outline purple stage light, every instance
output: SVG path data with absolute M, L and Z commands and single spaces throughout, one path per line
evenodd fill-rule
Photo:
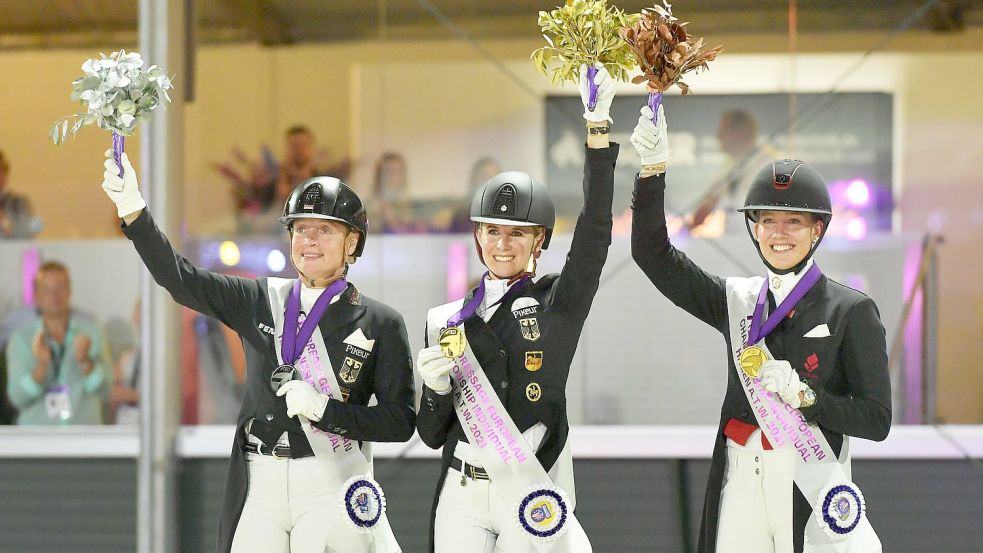
M 846 225 L 846 235 L 849 240 L 860 240 L 866 237 L 867 233 L 867 224 L 865 218 L 861 216 L 855 216 L 849 220 Z
M 848 185 L 846 191 L 847 200 L 852 204 L 859 207 L 864 207 L 870 202 L 870 191 L 868 183 L 862 179 L 853 179 Z

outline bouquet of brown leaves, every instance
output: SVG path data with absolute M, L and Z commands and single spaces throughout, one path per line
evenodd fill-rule
M 671 6 L 666 0 L 662 0 L 663 4 L 644 9 L 635 23 L 621 29 L 620 35 L 630 47 L 643 74 L 632 79 L 635 84 L 646 82 L 650 92 L 650 105 L 655 113 L 662 98 L 660 94 L 676 84 L 681 90 L 683 95 L 690 93 L 689 86 L 681 79 L 686 72 L 708 68 L 708 62 L 714 60 L 718 54 L 722 52 L 722 46 L 711 47 L 705 46 L 702 37 L 695 41 L 692 36 L 687 33 L 685 28 L 688 22 L 681 23 L 672 15 Z

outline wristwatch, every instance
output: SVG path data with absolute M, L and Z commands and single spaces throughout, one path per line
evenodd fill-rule
M 815 393 L 810 387 L 806 386 L 801 390 L 800 394 L 800 407 L 809 407 L 815 404 L 817 398 Z

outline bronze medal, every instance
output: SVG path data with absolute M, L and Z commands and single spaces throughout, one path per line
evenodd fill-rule
M 744 373 L 753 378 L 757 378 L 763 363 L 768 360 L 767 356 L 761 347 L 755 346 L 750 346 L 741 351 L 739 362 Z
M 463 356 L 467 343 L 463 330 L 455 326 L 442 328 L 439 335 L 438 342 L 444 354 L 447 358 L 454 359 Z

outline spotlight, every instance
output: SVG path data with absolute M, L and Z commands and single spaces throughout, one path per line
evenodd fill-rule
M 859 240 L 865 238 L 867 234 L 867 223 L 863 216 L 856 216 L 849 220 L 846 225 L 846 235 L 849 240 Z
M 849 202 L 854 205 L 862 207 L 867 205 L 870 199 L 870 191 L 867 182 L 862 179 L 855 179 L 848 184 L 846 191 L 846 195 Z
M 267 267 L 272 271 L 276 273 L 283 271 L 286 265 L 286 260 L 284 255 L 279 249 L 273 249 L 267 254 L 266 261 Z
M 223 241 L 219 247 L 219 258 L 224 265 L 231 267 L 236 266 L 240 260 L 240 251 L 238 245 L 232 241 Z

